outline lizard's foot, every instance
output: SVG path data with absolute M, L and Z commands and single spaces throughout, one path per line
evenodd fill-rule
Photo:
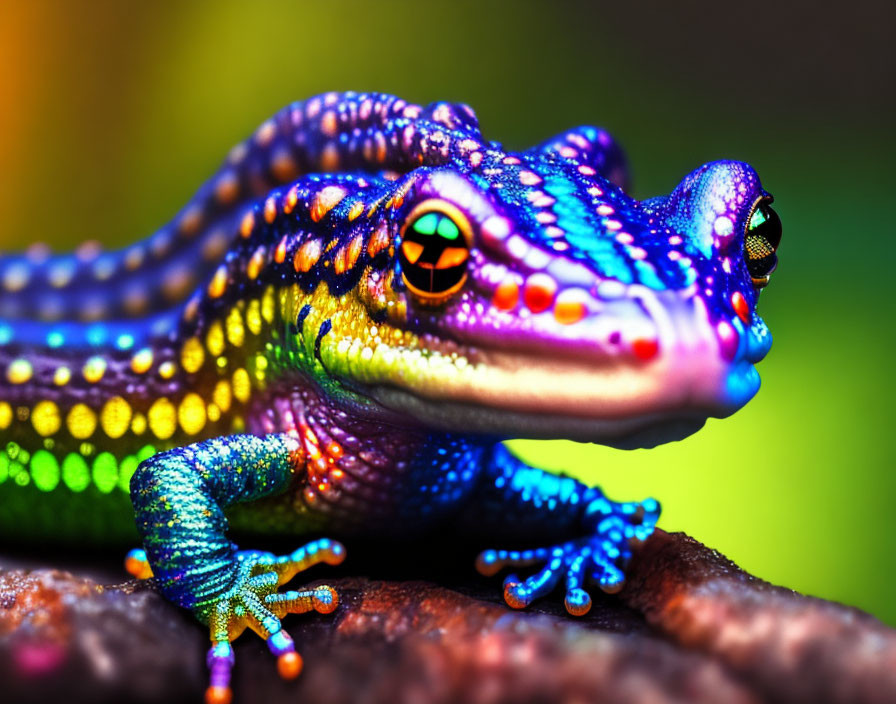
M 483 575 L 492 576 L 505 567 L 517 567 L 545 563 L 544 568 L 524 581 L 511 574 L 504 581 L 504 599 L 510 607 L 519 609 L 524 608 L 534 600 L 550 592 L 565 575 L 565 604 L 567 611 L 574 616 L 584 616 L 591 608 L 591 598 L 583 587 L 586 576 L 596 582 L 605 593 L 616 593 L 623 587 L 625 577 L 623 571 L 632 553 L 632 546 L 644 541 L 653 531 L 660 512 L 659 503 L 652 498 L 640 502 L 616 503 L 600 497 L 590 502 L 585 513 L 586 525 L 593 526 L 594 534 L 553 546 L 524 551 L 486 550 L 479 554 L 476 561 L 477 570 Z
M 271 653 L 276 656 L 278 673 L 287 680 L 297 677 L 302 670 L 302 661 L 291 638 L 282 627 L 280 619 L 289 613 L 304 613 L 312 610 L 325 614 L 333 612 L 338 607 L 338 596 L 333 588 L 325 585 L 311 589 L 279 593 L 277 589 L 300 572 L 319 562 L 337 565 L 345 558 L 345 549 L 340 543 L 326 539 L 321 539 L 308 544 L 289 555 L 278 557 L 270 553 L 254 551 L 237 552 L 237 575 L 232 587 L 218 597 L 194 608 L 197 615 L 209 625 L 212 646 L 208 653 L 207 662 L 210 672 L 210 683 L 205 696 L 207 704 L 227 704 L 231 701 L 230 678 L 235 656 L 230 643 L 248 627 L 266 640 Z
M 153 574 L 147 558 L 146 552 L 141 548 L 136 548 L 129 551 L 125 560 L 125 569 L 134 577 L 141 580 L 145 580 L 151 578 Z

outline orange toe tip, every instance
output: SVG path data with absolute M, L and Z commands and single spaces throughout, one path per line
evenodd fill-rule
M 324 600 L 319 597 L 315 597 L 314 602 L 314 608 L 318 613 L 325 614 L 329 614 L 336 610 L 339 605 L 339 601 L 338 592 L 333 588 L 327 585 L 323 585 L 317 589 L 321 590 L 325 590 L 329 592 L 329 595 Z
M 147 561 L 132 557 L 128 557 L 125 561 L 125 568 L 129 574 L 138 579 L 147 579 L 153 576 Z
M 232 698 L 232 693 L 230 687 L 211 686 L 206 690 L 205 697 L 205 704 L 231 704 Z
M 591 610 L 592 604 L 590 601 L 586 604 L 582 605 L 573 605 L 568 602 L 565 603 L 565 607 L 567 611 L 571 616 L 580 617 L 585 615 Z
M 505 585 L 504 594 L 504 598 L 507 605 L 514 609 L 524 609 L 529 603 L 521 599 L 514 593 L 514 587 L 518 587 L 518 583 L 510 582 Z
M 495 576 L 500 570 L 502 566 L 495 561 L 491 562 L 487 562 L 481 556 L 476 558 L 475 568 L 479 574 L 488 577 Z
M 295 652 L 288 652 L 279 656 L 277 660 L 277 666 L 279 675 L 284 679 L 295 679 L 301 673 L 303 666 L 303 661 L 300 655 Z

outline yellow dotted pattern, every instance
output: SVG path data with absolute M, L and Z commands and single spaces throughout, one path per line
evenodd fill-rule
M 251 392 L 250 379 L 248 372 L 245 369 L 241 368 L 235 371 L 233 375 L 233 384 L 232 386 L 233 394 L 239 401 L 244 402 L 248 401 Z
M 55 403 L 51 401 L 45 400 L 36 404 L 31 414 L 31 422 L 37 433 L 44 437 L 54 435 L 61 427 L 62 421 L 59 409 Z
M 160 398 L 153 403 L 148 412 L 148 421 L 150 429 L 157 438 L 164 440 L 170 438 L 175 432 L 177 425 L 177 413 L 173 404 L 166 398 Z
M 205 360 L 204 350 L 200 341 L 196 338 L 192 337 L 185 342 L 181 350 L 181 364 L 187 373 L 195 373 L 201 368 Z
M 119 395 L 108 400 L 104 405 L 100 415 L 100 424 L 106 434 L 111 438 L 115 439 L 121 437 L 128 429 L 131 423 L 132 411 L 130 404 Z
M 89 438 L 95 432 L 97 421 L 96 414 L 85 404 L 79 403 L 71 408 L 66 418 L 66 424 L 69 431 L 74 438 L 81 439 Z
M 205 403 L 199 395 L 191 392 L 185 395 L 180 404 L 177 413 L 178 421 L 182 429 L 189 435 L 194 435 L 200 432 L 206 424 L 206 412 Z

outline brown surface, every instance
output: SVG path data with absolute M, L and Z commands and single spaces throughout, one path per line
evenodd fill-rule
M 333 616 L 292 616 L 285 623 L 305 658 L 305 671 L 297 682 L 282 682 L 262 641 L 249 634 L 236 641 L 235 701 L 326 703 L 559 702 L 896 702 L 896 632 L 862 612 L 773 587 L 741 571 L 733 563 L 684 535 L 658 532 L 642 548 L 630 567 L 628 585 L 617 597 L 597 596 L 591 613 L 579 620 L 564 616 L 559 593 L 520 613 L 499 603 L 500 581 L 471 578 L 450 588 L 423 581 L 384 581 L 353 576 L 325 580 L 339 590 L 342 604 Z M 4 701 L 201 701 L 205 680 L 206 634 L 186 613 L 168 604 L 146 584 L 99 587 L 95 581 L 58 570 L 0 570 L 0 699 Z

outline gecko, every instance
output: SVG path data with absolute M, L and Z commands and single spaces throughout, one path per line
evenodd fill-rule
M 339 564 L 347 555 L 342 540 L 371 535 L 383 543 L 434 534 L 476 540 L 484 547 L 474 564 L 483 575 L 528 568 L 528 576 L 508 575 L 502 591 L 509 607 L 522 608 L 561 585 L 568 613 L 583 616 L 591 606 L 590 588 L 618 592 L 633 550 L 653 533 L 661 508 L 655 499 L 616 503 L 594 486 L 525 464 L 502 444 L 511 438 L 563 438 L 624 448 L 650 447 L 689 436 L 711 417 L 727 417 L 754 396 L 760 384 L 755 365 L 769 352 L 771 337 L 755 306 L 777 263 L 782 224 L 753 167 L 738 161 L 713 161 L 688 174 L 668 195 L 638 201 L 628 194 L 628 167 L 621 146 L 601 127 L 579 126 L 520 152 L 484 138 L 472 108 L 447 101 L 421 106 L 384 93 L 326 93 L 285 107 L 230 152 L 222 166 L 170 223 L 144 240 L 107 252 L 94 242 L 60 255 L 40 245 L 0 257 L 0 536 L 4 541 L 102 546 L 142 543 L 127 559 L 132 574 L 153 579 L 164 597 L 194 614 L 210 631 L 208 704 L 229 703 L 234 639 L 248 628 L 266 640 L 282 677 L 296 677 L 303 662 L 280 620 L 288 613 L 335 611 L 339 595 L 328 585 L 292 590 L 285 583 L 315 563 Z M 230 535 L 305 537 L 309 542 L 287 555 L 237 548 Z

